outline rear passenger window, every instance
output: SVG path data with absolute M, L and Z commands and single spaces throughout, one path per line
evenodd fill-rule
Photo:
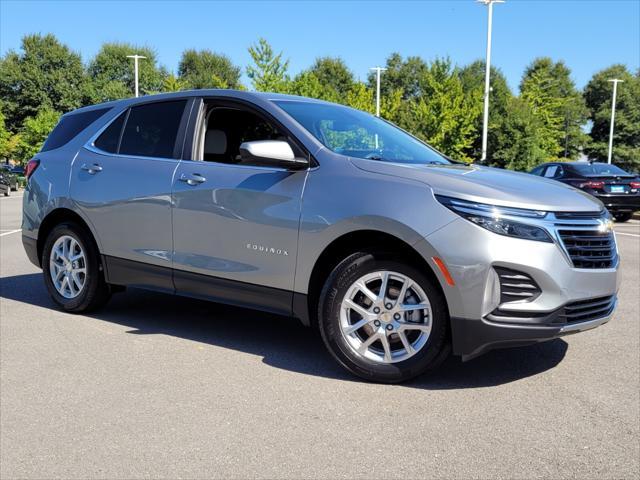
M 84 112 L 68 114 L 61 118 L 61 119 L 47 138 L 41 150 L 43 152 L 59 148 L 66 144 L 88 126 L 107 112 L 111 108 L 103 108 L 91 110 Z
M 94 146 L 99 149 L 109 153 L 117 153 L 122 129 L 126 115 L 126 111 L 107 127 L 94 143 Z
M 186 100 L 181 101 L 161 102 L 137 106 L 131 108 L 123 133 L 119 151 L 120 154 L 142 156 L 168 158 L 174 158 L 174 148 Z
M 558 169 L 558 166 L 556 165 L 550 165 L 552 166 L 548 166 L 545 172 L 544 176 L 550 178 L 555 177 Z

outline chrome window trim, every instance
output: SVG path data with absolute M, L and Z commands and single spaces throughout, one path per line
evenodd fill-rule
M 118 144 L 118 150 L 120 146 L 126 125 L 131 109 L 138 106 L 156 103 L 163 103 L 163 99 L 158 101 L 148 102 L 142 102 L 127 106 L 124 110 L 120 111 L 100 128 L 90 138 L 83 146 L 87 150 L 100 155 L 123 158 L 144 159 L 163 160 L 167 161 L 180 162 L 182 158 L 146 156 L 134 155 L 129 155 L 117 153 L 107 152 L 96 147 L 95 142 L 102 133 L 114 122 L 122 115 L 126 115 Z M 187 103 L 185 106 L 185 111 L 189 101 L 189 98 L 179 98 L 175 101 L 185 100 Z M 184 150 L 184 139 L 183 142 L 183 146 L 182 150 Z

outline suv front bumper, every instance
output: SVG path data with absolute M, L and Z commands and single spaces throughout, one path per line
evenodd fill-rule
M 524 346 L 533 344 L 592 329 L 608 322 L 612 317 L 618 300 L 614 299 L 612 308 L 605 316 L 591 320 L 561 325 L 529 325 L 495 322 L 487 318 L 476 320 L 451 317 L 452 336 L 454 340 L 453 350 L 455 354 L 461 355 L 463 360 L 469 360 L 490 350 L 500 348 Z
M 616 306 L 616 294 L 619 287 L 618 258 L 612 268 L 575 268 L 560 239 L 554 236 L 554 243 L 531 241 L 498 235 L 460 218 L 435 232 L 414 246 L 430 264 L 438 279 L 447 300 L 451 320 L 453 353 L 469 359 L 494 348 L 527 345 L 594 328 L 609 321 Z M 492 279 L 495 275 L 494 266 L 526 273 L 539 287 L 540 293 L 532 299 L 503 302 L 499 295 L 495 295 L 496 284 Z M 572 309 L 575 303 L 589 303 L 593 300 L 599 302 L 610 301 L 610 308 L 601 309 L 594 315 L 577 319 L 585 321 L 569 321 L 564 314 L 565 308 Z M 446 283 L 433 257 L 441 258 L 456 283 L 452 286 Z

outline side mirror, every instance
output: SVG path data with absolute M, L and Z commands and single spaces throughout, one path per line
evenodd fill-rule
M 305 158 L 296 158 L 291 146 L 285 141 L 275 140 L 262 140 L 242 143 L 239 148 L 241 160 L 241 163 L 263 166 L 274 166 L 292 169 L 303 169 L 308 167 L 309 163 Z

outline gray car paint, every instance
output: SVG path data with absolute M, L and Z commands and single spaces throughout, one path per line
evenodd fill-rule
M 455 288 L 447 285 L 441 274 L 436 275 L 446 296 L 451 316 L 479 320 L 485 313 L 483 299 L 491 265 L 511 266 L 534 275 L 546 292 L 526 307 L 534 310 L 549 311 L 573 300 L 616 293 L 618 286 L 617 268 L 596 271 L 575 269 L 569 264 L 559 245 L 502 237 L 469 223 L 438 203 L 433 194 L 442 194 L 497 205 L 553 211 L 600 211 L 601 202 L 571 187 L 533 176 L 484 167 L 458 165 L 436 166 L 414 166 L 351 158 L 330 151 L 272 101 L 293 98 L 283 95 L 213 90 L 204 90 L 111 102 L 114 109 L 60 149 L 38 154 L 41 164 L 29 182 L 24 200 L 23 235 L 35 239 L 42 220 L 56 208 L 70 208 L 88 223 L 102 253 L 156 265 L 167 265 L 194 272 L 307 294 L 312 271 L 323 250 L 345 234 L 364 230 L 388 233 L 410 245 L 434 267 L 432 256 L 442 257 L 456 280 Z M 133 103 L 186 97 L 209 97 L 239 99 L 274 115 L 317 160 L 318 165 L 301 172 L 287 172 L 279 168 L 251 167 L 162 159 L 98 159 L 88 143 L 106 124 Z M 86 162 L 103 161 L 105 169 L 90 179 L 77 167 Z M 194 188 L 176 180 L 182 174 L 202 173 L 208 181 Z M 249 244 L 288 251 L 288 255 L 257 254 Z

